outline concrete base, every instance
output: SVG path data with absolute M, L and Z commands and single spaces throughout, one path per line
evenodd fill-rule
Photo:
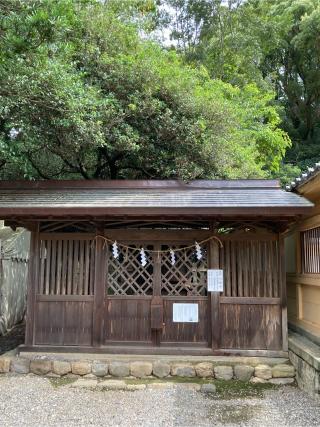
M 92 359 L 102 360 L 108 363 L 112 361 L 130 362 L 143 360 L 144 361 L 154 362 L 159 361 L 170 363 L 190 363 L 194 364 L 204 362 L 211 362 L 216 366 L 223 365 L 227 366 L 242 365 L 248 365 L 252 366 L 263 365 L 274 366 L 280 364 L 289 364 L 289 358 L 275 357 L 255 357 L 233 356 L 195 356 L 165 355 L 147 355 L 125 354 L 116 354 L 118 355 L 106 354 L 78 353 L 62 353 L 48 352 L 44 353 L 32 352 L 25 352 L 22 350 L 19 354 L 20 357 L 32 360 L 32 359 L 43 358 L 51 360 L 94 360 Z
M 306 337 L 295 332 L 291 332 L 289 335 L 289 357 L 291 362 L 295 368 L 296 372 L 296 379 L 299 386 L 301 388 L 313 395 L 320 395 L 320 347 Z

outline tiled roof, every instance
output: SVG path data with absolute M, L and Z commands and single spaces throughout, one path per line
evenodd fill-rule
M 303 185 L 307 182 L 314 178 L 314 177 L 320 173 L 320 162 L 319 162 L 314 165 L 314 167 L 308 167 L 307 171 L 304 172 L 298 177 L 293 181 L 290 184 L 286 185 L 286 190 L 289 191 L 295 191 L 297 190 Z
M 153 181 L 120 181 L 104 183 L 100 181 L 59 181 L 56 186 L 52 183 L 38 183 L 32 182 L 19 185 L 11 183 L 0 182 L 0 214 L 16 214 L 44 212 L 62 210 L 69 213 L 74 211 L 93 214 L 99 211 L 100 215 L 105 208 L 109 213 L 115 209 L 119 210 L 142 209 L 147 214 L 149 210 L 171 210 L 176 208 L 185 209 L 204 209 L 208 212 L 225 209 L 260 210 L 262 216 L 266 210 L 289 208 L 288 214 L 296 213 L 303 209 L 313 207 L 312 203 L 297 194 L 283 191 L 277 181 L 258 180 L 238 181 L 195 181 L 188 183 L 182 183 L 178 181 Z

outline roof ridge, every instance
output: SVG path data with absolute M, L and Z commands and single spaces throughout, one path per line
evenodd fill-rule
M 320 162 L 316 162 L 313 167 L 309 167 L 308 166 L 307 171 L 301 173 L 295 180 L 290 182 L 290 183 L 285 186 L 286 191 L 290 192 L 296 190 L 302 185 L 304 184 L 311 179 L 316 176 L 317 173 L 320 172 Z

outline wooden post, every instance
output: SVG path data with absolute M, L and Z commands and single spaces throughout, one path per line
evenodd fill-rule
M 282 347 L 283 351 L 288 351 L 288 331 L 287 308 L 287 304 L 286 281 L 285 255 L 284 238 L 280 233 L 278 236 L 278 248 L 279 256 L 278 254 L 279 264 L 279 281 L 280 291 L 281 305 L 282 339 Z
M 105 274 L 107 267 L 107 258 L 106 256 L 107 252 L 106 245 L 105 241 L 101 238 L 96 238 L 95 243 L 95 264 L 94 287 L 93 317 L 92 345 L 95 347 L 100 347 L 103 343 L 104 310 L 105 304 L 105 290 L 107 286 L 107 279 Z M 104 229 L 99 228 L 96 232 L 97 235 L 104 236 Z
M 39 270 L 40 252 L 39 225 L 39 223 L 34 223 L 30 228 L 31 233 L 28 272 L 27 295 L 27 306 L 26 323 L 25 344 L 30 346 L 34 345 L 35 337 L 35 323 L 36 299 L 36 295 L 38 291 Z
M 153 266 L 154 270 L 153 271 L 153 302 L 155 297 L 158 297 L 156 301 L 160 302 L 161 298 L 161 253 L 158 257 L 158 253 L 154 253 L 152 257 Z M 152 338 L 152 342 L 154 346 L 160 346 L 161 341 L 162 329 L 158 329 L 156 330 L 152 330 L 151 334 Z M 159 251 L 161 250 L 161 246 L 159 242 L 154 245 L 154 250 Z M 152 301 L 150 310 L 152 310 Z M 152 311 L 151 314 L 152 316 Z
M 211 346 L 214 351 L 220 348 L 220 318 L 219 314 L 220 306 L 220 292 L 209 292 L 209 320 L 209 327 L 211 331 Z M 219 269 L 219 247 L 218 243 L 214 240 L 209 240 L 209 248 L 208 269 Z

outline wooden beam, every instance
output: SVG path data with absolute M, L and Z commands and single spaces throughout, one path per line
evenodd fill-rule
M 286 282 L 286 276 L 285 255 L 284 238 L 280 233 L 278 236 L 279 247 L 278 245 L 279 257 L 279 279 L 280 291 L 281 307 L 282 329 L 282 347 L 283 351 L 288 351 L 288 328 L 287 309 L 287 305 Z
M 209 300 L 209 314 L 208 316 L 210 324 L 209 325 L 209 329 L 211 332 L 211 346 L 213 350 L 220 348 L 220 335 L 221 331 L 220 318 L 220 292 L 208 292 Z M 220 263 L 220 259 L 219 246 L 218 242 L 214 240 L 209 240 L 209 248 L 208 269 L 219 269 Z
M 106 276 L 105 272 L 107 268 L 107 246 L 101 237 L 95 240 L 95 265 L 94 288 L 93 318 L 92 343 L 93 347 L 100 347 L 103 343 L 103 334 L 104 316 L 105 312 L 104 307 L 105 302 Z M 104 230 L 98 228 L 96 231 L 97 235 L 103 235 Z
M 234 304 L 239 305 L 237 304 L 246 305 L 279 305 L 281 304 L 281 300 L 280 298 L 258 297 L 220 297 L 220 304 Z
M 25 341 L 26 345 L 34 345 L 35 337 L 35 314 L 37 308 L 36 305 L 36 294 L 38 290 L 39 269 L 40 253 L 39 225 L 40 224 L 34 222 L 32 233 L 31 231 L 30 247 L 29 260 L 28 273 L 27 296 L 27 303 L 26 326 Z

